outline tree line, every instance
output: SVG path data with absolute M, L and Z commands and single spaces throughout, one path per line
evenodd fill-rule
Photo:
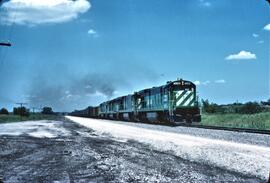
M 213 113 L 211 114 L 218 113 L 224 114 L 227 113 L 232 113 L 247 114 L 251 114 L 263 112 L 269 112 L 270 110 L 270 99 L 266 101 L 256 102 L 250 102 L 242 103 L 236 102 L 232 104 L 220 105 L 219 105 L 215 103 L 210 103 L 209 100 L 202 100 L 201 105 L 203 114 L 204 113 Z
M 25 107 L 14 107 L 13 110 L 12 114 L 17 115 L 19 115 L 28 117 L 30 114 L 30 109 L 28 109 Z M 41 111 L 42 114 L 54 114 L 54 113 L 51 107 L 43 107 Z M 10 113 L 6 108 L 2 108 L 1 110 L 0 108 L 0 114 L 9 115 Z

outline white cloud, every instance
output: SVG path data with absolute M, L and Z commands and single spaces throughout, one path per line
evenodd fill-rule
M 223 79 L 219 79 L 221 80 L 216 80 L 215 83 L 221 83 L 219 84 L 225 83 L 227 82 Z
M 194 81 L 195 86 L 196 85 L 200 85 L 201 84 L 200 81 Z
M 245 60 L 252 59 L 256 59 L 256 55 L 250 52 L 246 51 L 241 51 L 237 54 L 232 54 L 226 57 L 225 59 L 228 60 Z
M 193 82 L 195 85 L 199 86 L 200 85 L 204 85 L 205 86 L 210 84 L 212 82 L 208 80 L 206 81 L 201 82 L 197 80 Z M 220 80 L 215 80 L 214 83 L 222 84 L 227 82 L 223 79 L 218 79 Z
M 197 80 L 193 82 L 195 85 L 199 86 L 200 85 L 204 85 L 205 86 L 211 83 L 209 80 L 205 81 L 201 81 L 203 82 Z
M 263 28 L 265 29 L 263 30 L 270 31 L 270 23 L 268 24 Z
M 88 34 L 95 35 L 93 34 L 97 34 L 97 32 L 93 29 L 89 29 L 88 32 Z
M 200 84 L 205 85 L 211 84 L 210 83 L 210 81 L 206 80 L 208 81 L 205 81 Z
M 254 33 L 251 35 L 255 38 L 259 37 L 259 35 L 255 33 Z
M 261 40 L 256 43 L 260 44 L 263 44 L 264 42 L 264 40 Z
M 89 29 L 87 33 L 93 37 L 95 38 L 99 37 L 99 35 L 96 30 L 92 29 Z
M 65 90 L 65 94 L 68 94 L 66 95 L 70 94 L 70 92 L 68 89 L 66 92 Z
M 93 87 L 91 85 L 87 85 L 86 84 L 85 89 L 89 89 Z
M 2 19 L 1 23 L 9 25 L 14 24 L 12 23 L 23 25 L 31 25 L 31 26 L 39 24 L 52 23 L 58 23 L 70 21 L 77 18 L 79 14 L 87 12 L 92 5 L 86 0 L 75 0 L 77 1 L 69 0 L 9 0 L 11 1 L 4 2 L 1 7 L 0 11 L 0 15 Z
M 89 93 L 85 95 L 88 97 L 102 97 L 107 98 L 105 97 L 107 96 L 102 93 L 98 91 L 94 92 L 96 93 Z
M 203 0 L 199 0 L 199 4 L 202 6 L 206 7 L 210 7 L 212 5 L 209 1 Z
M 66 97 L 67 99 L 73 97 L 73 95 L 72 94 L 68 94 Z

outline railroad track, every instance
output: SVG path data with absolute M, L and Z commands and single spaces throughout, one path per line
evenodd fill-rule
M 177 126 L 191 127 L 196 128 L 212 129 L 217 130 L 233 131 L 238 132 L 245 132 L 250 133 L 263 134 L 270 135 L 270 130 L 251 129 L 247 128 L 236 128 L 226 127 L 212 126 L 197 124 L 178 124 Z
M 202 125 L 199 123 L 193 124 L 195 123 L 190 124 L 183 122 L 184 123 L 180 122 L 182 123 L 176 123 L 178 124 L 171 125 L 167 123 L 158 123 L 158 125 L 171 126 L 179 126 L 186 127 L 201 128 L 208 129 L 221 130 L 230 131 L 241 132 L 252 133 L 261 134 L 270 135 L 270 130 L 251 129 L 249 128 L 238 128 L 226 127 L 214 126 L 206 125 Z M 150 124 L 157 125 L 157 123 L 140 121 L 140 123 Z M 139 122 L 137 121 L 129 121 L 132 122 Z M 112 120 L 114 119 L 109 119 Z M 117 121 L 119 120 L 114 120 Z

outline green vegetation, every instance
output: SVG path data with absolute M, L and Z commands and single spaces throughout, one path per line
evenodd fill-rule
M 13 114 L 16 115 L 20 115 L 25 117 L 29 117 L 30 114 L 29 109 L 28 109 L 25 107 L 16 107 L 18 108 L 14 107 L 13 110 Z
M 270 99 L 266 101 L 241 103 L 237 102 L 232 104 L 220 105 L 213 103 L 211 103 L 207 100 L 202 100 L 202 124 L 207 125 L 227 127 L 246 128 L 261 129 L 270 130 Z
M 54 114 L 54 113 L 51 107 L 43 107 L 42 112 L 40 113 L 45 114 L 49 115 Z
M 202 117 L 202 124 L 205 125 L 221 126 L 226 127 L 246 128 L 252 128 L 257 129 L 270 130 L 270 112 L 261 112 L 263 113 L 249 114 L 239 114 L 235 113 L 225 114 L 203 114 Z
M 0 114 L 3 114 L 8 115 L 9 113 L 7 109 L 5 108 L 3 108 L 0 110 Z
M 241 103 L 236 103 L 224 105 L 220 105 L 213 103 L 211 103 L 207 100 L 202 100 L 202 110 L 204 113 L 213 114 L 219 113 L 224 114 L 230 114 L 234 113 L 243 114 L 253 114 L 263 112 L 270 112 L 270 98 L 267 102 L 263 102 L 263 101 L 259 103 L 257 102 L 248 102 L 243 104 Z
M 63 117 L 60 115 L 48 115 L 36 113 L 35 114 L 31 114 L 28 116 L 22 116 L 22 119 L 20 115 L 16 115 L 10 114 L 8 115 L 0 114 L 0 123 L 17 122 L 21 121 L 36 120 L 59 120 Z
M 25 108 L 27 107 L 21 106 L 23 107 L 14 107 L 12 113 L 10 113 L 4 108 L 0 109 L 0 123 L 18 122 L 22 121 L 41 120 L 61 120 L 63 117 L 64 116 L 60 114 L 62 113 L 54 113 L 51 107 L 43 107 L 41 112 L 39 113 L 30 113 L 30 109 Z

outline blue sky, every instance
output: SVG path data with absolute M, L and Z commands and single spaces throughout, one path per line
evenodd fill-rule
M 2 2 L 0 10 L 0 40 L 10 40 L 14 46 L 8 48 L 0 47 L 0 75 L 1 79 L 0 98 L 0 106 L 7 106 L 10 110 L 16 102 L 28 102 L 30 107 L 36 107 L 48 105 L 59 111 L 71 110 L 97 104 L 107 99 L 130 93 L 136 90 L 163 84 L 167 81 L 179 78 L 193 81 L 197 84 L 199 97 L 218 103 L 225 103 L 267 100 L 270 96 L 269 79 L 270 47 L 269 43 L 270 29 L 270 7 L 265 0 L 188 0 L 184 1 L 174 0 L 93 0 L 89 1 L 83 0 L 72 1 L 68 0 L 11 0 Z

